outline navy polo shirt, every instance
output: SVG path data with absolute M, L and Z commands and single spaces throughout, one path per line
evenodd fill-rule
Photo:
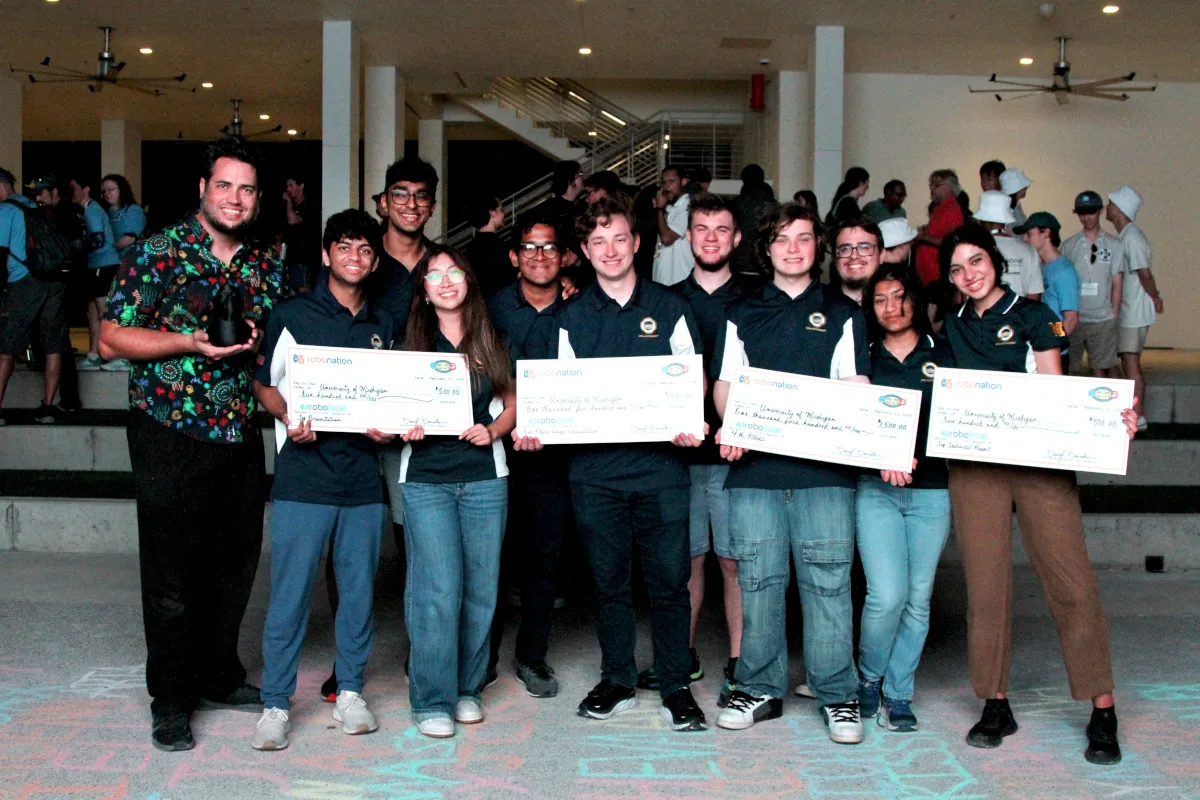
M 733 302 L 728 309 L 726 325 L 720 330 L 710 373 L 712 378 L 732 382 L 738 366 L 747 366 L 814 377 L 839 379 L 872 373 L 864 316 L 860 307 L 837 290 L 813 281 L 795 300 L 772 283 Z M 800 489 L 823 487 L 855 487 L 859 470 L 852 467 L 750 450 L 732 466 L 725 488 Z
M 958 367 L 964 369 L 1036 373 L 1034 353 L 1044 351 L 1060 351 L 1069 344 L 1062 323 L 1046 304 L 1018 296 L 1007 287 L 1002 297 L 980 316 L 976 313 L 973 303 L 968 301 L 957 312 L 946 317 L 945 332 Z
M 379 263 L 368 285 L 376 306 L 389 314 L 394 322 L 397 339 L 402 339 L 407 322 L 414 292 L 412 281 L 412 273 L 430 258 L 433 241 L 424 239 L 425 250 L 423 255 L 411 271 L 384 249 L 379 253 Z
M 430 435 L 422 440 L 404 444 L 401 461 L 400 482 L 441 483 L 453 483 L 487 480 L 508 476 L 508 471 L 503 441 L 498 439 L 487 446 L 476 445 L 452 435 Z M 502 398 L 494 393 L 491 381 L 485 373 L 471 371 L 473 424 L 489 425 L 504 411 Z M 455 346 L 439 331 L 435 339 L 435 353 L 457 353 Z M 510 370 L 512 352 L 510 348 Z
M 282 445 L 276 456 L 272 499 L 316 504 L 348 506 L 383 502 L 377 447 L 365 434 L 318 431 L 316 442 L 299 445 L 288 439 L 283 423 L 276 421 L 276 438 Z M 394 330 L 391 316 L 368 303 L 354 315 L 330 293 L 328 268 L 319 273 L 314 290 L 285 299 L 270 314 L 254 377 L 260 384 L 279 387 L 285 381 L 288 346 L 295 345 L 373 349 L 390 349 Z
M 913 481 L 909 488 L 922 489 L 946 489 L 948 484 L 948 466 L 945 459 L 925 456 L 933 386 L 934 371 L 938 367 L 948 368 L 955 366 L 953 355 L 946 340 L 925 335 L 919 337 L 916 347 L 903 361 L 898 360 L 881 342 L 872 346 L 872 383 L 876 385 L 916 390 L 922 393 L 921 406 L 915 453 L 918 464 L 912 475 Z
M 570 302 L 560 305 L 551 325 L 537 326 L 539 341 L 533 343 L 533 351 L 550 359 L 684 355 L 702 353 L 700 334 L 690 307 L 681 297 L 665 287 L 639 277 L 630 300 L 623 307 L 607 295 L 598 283 L 592 283 Z M 680 448 L 668 443 L 623 443 L 575 446 L 569 473 L 570 481 L 624 491 L 649 492 L 690 485 L 687 466 Z
M 723 284 L 710 294 L 695 281 L 695 270 L 688 277 L 669 288 L 688 302 L 699 327 L 702 342 L 705 374 L 711 374 L 711 363 L 718 336 L 727 319 L 727 310 L 733 301 L 756 288 L 749 279 L 734 274 Z M 719 448 L 713 437 L 722 423 L 713 400 L 713 386 L 716 381 L 710 381 L 705 400 L 705 420 L 710 428 L 710 434 L 689 460 L 696 464 L 725 464 L 719 454 Z

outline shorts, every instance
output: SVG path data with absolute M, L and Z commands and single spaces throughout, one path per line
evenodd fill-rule
M 60 282 L 42 282 L 30 275 L 17 281 L 7 283 L 7 294 L 0 298 L 0 354 L 13 355 L 23 352 L 27 344 L 31 344 L 35 331 L 45 354 L 71 353 L 69 333 L 65 320 L 63 300 L 66 286 Z
M 1117 336 L 1117 324 L 1115 319 L 1096 323 L 1080 322 L 1070 337 L 1070 361 L 1077 366 L 1081 366 L 1083 353 L 1086 349 L 1089 365 L 1094 369 L 1108 369 L 1118 365 Z
M 119 265 L 115 264 L 98 268 L 89 268 L 83 282 L 88 292 L 86 296 L 90 298 L 107 298 L 111 290 Z
M 402 461 L 403 445 L 381 446 L 379 449 L 390 508 L 390 517 L 393 524 L 404 526 L 404 506 L 402 494 L 400 488 L 400 476 Z
M 729 493 L 723 486 L 730 470 L 729 465 L 706 465 L 690 465 L 691 492 L 690 497 L 690 555 L 694 558 L 710 551 L 710 527 L 712 548 L 720 558 L 731 558 L 729 535 Z
M 1146 339 L 1149 330 L 1149 326 L 1132 328 L 1123 326 L 1118 329 L 1117 342 L 1117 352 L 1121 354 L 1141 354 L 1145 348 Z

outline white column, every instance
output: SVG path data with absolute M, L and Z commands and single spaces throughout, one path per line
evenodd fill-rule
M 385 189 L 384 183 L 387 167 L 403 155 L 405 131 L 405 102 L 406 86 L 404 77 L 397 74 L 395 66 L 370 66 L 365 69 L 364 86 L 364 195 L 368 197 Z
M 845 31 L 844 26 L 816 26 L 810 53 L 810 72 L 812 105 L 813 187 L 821 208 L 827 209 L 843 176 L 844 75 Z
M 446 159 L 445 127 L 440 98 L 434 104 L 436 109 L 430 117 L 421 119 L 418 128 L 418 156 L 431 164 L 437 172 L 439 180 L 435 206 L 432 215 L 425 228 L 425 235 L 433 240 L 445 233 Z
M 114 174 L 123 175 L 129 182 L 136 198 L 141 198 L 142 170 L 141 148 L 142 144 L 141 132 L 137 125 L 127 120 L 101 120 L 101 175 Z M 99 194 L 98 186 L 94 191 Z
M 808 137 L 805 123 L 807 84 L 804 73 L 796 71 L 781 71 L 776 78 L 776 89 L 772 94 L 777 105 L 775 113 L 777 123 L 775 164 L 776 172 L 775 194 L 782 201 L 790 201 L 795 192 L 807 187 L 807 167 Z
M 20 187 L 22 179 L 22 82 L 6 76 L 0 76 L 0 109 L 4 109 L 4 113 L 0 113 L 0 166 L 14 174 Z
M 350 207 L 359 207 L 358 174 L 359 170 L 360 90 L 358 40 L 352 22 L 326 20 L 323 24 L 322 71 L 322 225 L 333 214 Z

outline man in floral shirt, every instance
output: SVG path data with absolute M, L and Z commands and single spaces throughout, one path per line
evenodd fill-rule
M 246 683 L 246 671 L 237 654 L 238 633 L 256 572 L 262 542 L 264 456 L 261 435 L 253 420 L 252 367 L 265 317 L 281 294 L 282 267 L 261 251 L 245 245 L 246 231 L 258 213 L 259 196 L 257 160 L 239 141 L 222 140 L 206 149 L 199 212 L 136 245 L 117 272 L 101 331 L 100 350 L 105 359 L 126 358 L 130 361 L 130 416 L 128 439 L 136 489 L 144 625 L 147 645 L 147 687 L 152 699 L 152 743 L 161 750 L 186 750 L 194 746 L 189 717 L 197 706 L 260 711 L 259 690 Z M 246 342 L 227 347 L 215 347 L 205 333 L 218 291 L 228 284 L 239 294 L 252 334 Z

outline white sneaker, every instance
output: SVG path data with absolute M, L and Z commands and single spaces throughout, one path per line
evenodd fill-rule
M 863 726 L 861 720 L 858 701 L 856 699 L 847 702 L 822 706 L 822 714 L 829 729 L 830 738 L 834 743 L 853 744 L 862 743 L 864 736 Z
M 455 722 L 447 717 L 438 716 L 417 723 L 418 731 L 425 736 L 433 738 L 449 738 L 454 736 L 455 730 Z
M 335 721 L 342 723 L 342 729 L 344 733 L 352 735 L 370 733 L 376 731 L 379 726 L 374 716 L 369 710 L 361 695 L 353 691 L 343 690 L 338 693 L 332 716 Z
M 743 730 L 752 727 L 756 722 L 780 718 L 782 714 L 782 699 L 767 697 L 757 697 L 736 689 L 731 695 L 728 705 L 720 712 L 716 724 L 722 728 L 732 730 Z
M 484 721 L 485 715 L 481 704 L 479 701 L 471 699 L 464 699 L 457 702 L 455 713 L 455 718 L 457 722 L 464 724 L 476 724 Z
M 287 736 L 290 730 L 289 711 L 273 707 L 264 710 L 256 725 L 256 729 L 252 741 L 252 747 L 257 750 L 266 751 L 273 751 L 285 749 L 289 743 Z
M 1137 419 L 1136 428 L 1137 431 L 1142 432 L 1146 431 L 1148 427 L 1148 423 L 1147 419 L 1143 416 L 1139 416 Z
M 104 361 L 98 354 L 89 353 L 84 358 L 80 360 L 77 366 L 77 370 L 82 371 L 96 371 L 102 368 Z
M 123 358 L 120 358 L 105 362 L 99 367 L 103 371 L 128 371 L 129 367 L 129 361 Z
M 815 695 L 806 683 L 800 683 L 794 689 L 794 693 L 796 696 L 814 699 L 817 697 Z

